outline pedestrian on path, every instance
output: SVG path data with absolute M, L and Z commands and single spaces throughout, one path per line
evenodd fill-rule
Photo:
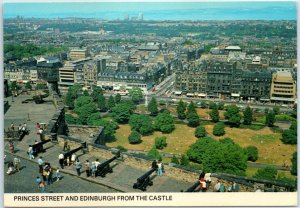
M 41 175 L 43 171 L 43 166 L 44 160 L 43 162 L 41 155 L 38 160 L 39 172 Z
M 64 153 L 66 151 L 68 151 L 68 141 L 64 141 L 64 145 L 63 149 Z
M 10 140 L 9 143 L 9 149 L 12 154 L 14 154 L 15 150 L 14 152 L 14 144 L 12 140 Z
M 82 165 L 81 164 L 79 160 L 77 159 L 76 163 L 75 164 L 76 172 L 77 170 L 77 175 L 80 176 L 81 172 Z
M 59 181 L 61 178 L 62 177 L 60 171 L 58 167 L 55 174 L 56 180 L 57 181 Z
M 14 160 L 14 164 L 15 170 L 19 172 L 20 170 L 20 162 L 21 162 L 19 158 L 17 157 L 19 156 L 15 156 Z
M 33 153 L 33 149 L 31 145 L 29 145 L 28 151 L 29 157 L 30 159 L 34 159 Z
M 158 176 L 162 176 L 163 175 L 162 168 L 162 162 L 160 161 L 158 161 L 157 165 L 158 169 L 157 170 Z
M 85 168 L 86 176 L 89 177 L 91 173 L 90 164 L 89 160 L 86 160 L 85 164 Z
M 11 122 L 11 127 L 10 125 L 11 131 L 13 131 L 15 130 L 15 127 L 14 122 Z
M 91 169 L 92 173 L 92 177 L 95 178 L 96 177 L 96 173 L 97 169 L 95 163 L 96 162 L 92 162 Z
M 11 161 L 9 162 L 8 163 L 8 169 L 7 174 L 9 175 L 13 173 L 14 171 L 14 165 L 12 161 Z
M 59 156 L 59 163 L 62 169 L 64 169 L 64 155 L 62 152 Z
M 41 191 L 42 193 L 46 193 L 46 186 L 44 182 L 40 182 L 39 186 L 41 189 Z
M 39 185 L 42 181 L 42 179 L 38 176 L 37 175 L 36 181 L 38 185 L 39 188 Z

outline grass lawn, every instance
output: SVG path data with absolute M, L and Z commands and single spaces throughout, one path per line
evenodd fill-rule
M 198 114 L 200 118 L 201 118 L 205 119 L 210 118 L 209 113 L 211 110 L 212 109 L 208 109 L 196 108 Z M 219 110 L 220 119 L 224 119 L 224 113 L 227 111 L 223 110 Z M 168 107 L 168 108 L 172 113 L 176 113 L 176 107 L 170 106 L 172 107 Z
M 286 161 L 289 166 L 291 166 L 291 155 L 296 151 L 297 147 L 296 145 L 286 145 L 281 142 L 281 133 L 274 133 L 268 126 L 260 130 L 243 129 L 226 127 L 225 130 L 226 134 L 220 137 L 216 137 L 212 135 L 213 125 L 210 124 L 205 126 L 209 136 L 213 138 L 218 139 L 229 137 L 233 139 L 238 144 L 243 147 L 250 146 L 257 146 L 259 154 L 258 163 L 279 165 L 280 166 Z M 176 129 L 170 134 L 166 134 L 168 146 L 162 150 L 164 152 L 178 154 L 185 154 L 190 145 L 196 142 L 196 138 L 194 135 L 194 129 L 184 124 L 176 124 Z M 115 147 L 119 145 L 131 150 L 136 150 L 148 152 L 153 147 L 155 138 L 164 134 L 155 131 L 151 136 L 142 136 L 142 143 L 134 145 L 128 143 L 128 136 L 131 131 L 129 125 L 119 125 L 120 128 L 116 130 L 116 136 L 117 140 L 106 145 L 110 147 Z
M 295 180 L 297 177 L 293 175 L 288 171 L 283 171 L 279 170 L 278 172 L 278 176 L 283 177 L 289 178 Z M 261 168 L 248 167 L 246 170 L 246 176 L 249 177 L 253 177 L 256 173 L 258 169 L 259 169 Z

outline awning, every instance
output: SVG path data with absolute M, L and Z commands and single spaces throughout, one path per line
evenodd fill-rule
M 231 96 L 234 97 L 240 97 L 240 94 L 236 93 L 231 93 Z
M 182 93 L 182 91 L 175 91 L 174 94 L 177 95 L 181 95 Z
M 198 96 L 201 97 L 206 97 L 206 94 L 204 93 L 199 93 Z
M 290 98 L 276 97 L 271 97 L 271 100 L 278 101 L 284 101 L 293 102 L 296 100 L 294 98 Z

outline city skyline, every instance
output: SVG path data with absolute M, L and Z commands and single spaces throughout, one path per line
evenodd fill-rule
M 101 2 L 89 3 L 78 2 L 74 3 L 69 2 L 59 3 L 4 3 L 4 18 L 13 18 L 19 16 L 27 18 L 67 18 L 71 17 L 84 18 L 94 18 L 110 20 L 120 19 L 122 20 L 126 19 L 126 16 L 132 17 L 136 17 L 142 12 L 145 20 L 296 20 L 297 13 L 296 10 L 296 2 L 289 1 L 291 2 L 190 2 L 186 3 L 180 2 L 175 2 L 171 4 L 168 2 L 126 2 Z

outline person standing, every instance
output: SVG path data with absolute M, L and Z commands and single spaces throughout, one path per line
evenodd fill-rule
M 85 168 L 86 176 L 89 177 L 91 173 L 90 164 L 89 160 L 86 160 L 85 164 Z
M 81 172 L 81 168 L 82 166 L 79 160 L 77 159 L 75 164 L 76 172 L 77 170 L 77 175 L 80 176 Z
M 11 123 L 11 127 L 10 125 L 11 131 L 12 131 L 16 130 L 15 129 L 14 123 L 12 121 Z
M 9 143 L 9 149 L 12 154 L 14 154 L 15 150 L 14 152 L 14 144 L 12 140 L 10 140 Z
M 162 165 L 161 161 L 158 161 L 157 166 L 158 167 L 157 170 L 158 176 L 162 176 L 163 175 L 162 170 Z
M 30 159 L 34 159 L 33 153 L 33 149 L 31 145 L 29 145 L 28 151 L 29 157 Z
M 55 177 L 56 175 L 56 181 L 59 181 L 62 176 L 61 176 L 59 168 L 57 168 L 56 173 Z
M 14 161 L 14 166 L 17 172 L 18 171 L 19 173 L 20 169 L 20 162 L 21 162 L 19 158 L 17 157 L 19 156 L 15 156 Z
M 96 162 L 92 162 L 91 169 L 92 173 L 92 177 L 96 178 L 94 177 L 96 177 L 96 173 L 97 169 L 95 163 Z
M 42 157 L 39 157 L 38 162 L 39 169 L 39 173 L 42 174 L 43 172 L 43 166 L 44 160 L 43 162 Z
M 62 152 L 59 156 L 59 163 L 62 169 L 64 169 L 64 155 Z
M 220 192 L 220 188 L 221 184 L 219 179 L 218 178 L 217 183 L 214 187 L 214 191 L 216 192 Z
M 74 152 L 71 157 L 71 164 L 74 165 L 76 160 L 76 154 Z
M 36 181 L 38 185 L 39 188 L 39 185 L 42 181 L 42 179 L 38 176 L 37 175 Z
M 233 192 L 239 192 L 239 186 L 234 180 L 233 185 Z
M 44 181 L 40 182 L 39 187 L 41 188 L 41 192 L 44 193 L 46 192 L 46 186 L 44 182 L 42 182 Z
M 68 141 L 64 141 L 64 145 L 63 149 L 64 153 L 66 151 L 68 151 Z

